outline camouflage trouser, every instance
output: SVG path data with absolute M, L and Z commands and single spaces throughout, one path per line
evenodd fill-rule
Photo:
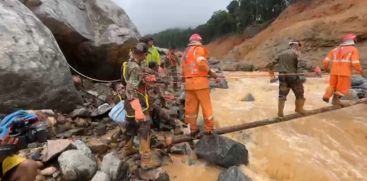
M 149 114 L 149 110 L 144 111 L 145 117 L 146 117 L 146 121 L 142 122 L 136 122 L 135 117 L 130 117 L 134 115 L 135 115 L 135 111 L 132 108 L 129 101 L 125 101 L 125 104 L 124 104 L 127 115 L 129 115 L 126 119 L 125 129 L 126 129 L 125 135 L 128 137 L 133 137 L 139 135 L 139 137 L 143 137 L 144 138 L 148 137 L 150 130 L 151 122 Z M 144 97 L 139 97 L 139 100 L 143 110 L 147 107 Z
M 174 90 L 175 90 L 177 91 L 179 87 L 178 83 L 179 79 L 178 78 L 178 74 L 177 67 L 169 67 L 168 70 L 169 68 L 169 72 L 171 79 L 172 77 L 173 86 Z
M 296 99 L 304 99 L 304 91 L 303 82 L 296 76 L 279 76 L 279 100 L 283 100 L 284 102 L 287 98 L 288 93 L 289 95 L 289 93 L 291 89 L 295 95 Z

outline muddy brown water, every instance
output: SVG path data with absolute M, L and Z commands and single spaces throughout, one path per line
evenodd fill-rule
M 346 181 L 367 180 L 367 104 L 362 104 L 353 107 L 287 122 L 229 134 L 225 135 L 245 144 L 249 148 L 250 163 L 247 167 L 243 166 L 241 168 L 252 180 L 299 181 Z M 241 78 L 229 80 L 230 89 L 225 90 L 217 89 L 212 91 L 212 95 L 215 117 L 219 127 L 239 124 L 263 119 L 276 116 L 277 104 L 278 84 L 270 84 L 268 78 L 264 77 L 256 78 Z M 213 165 L 209 165 L 203 161 L 193 161 L 187 157 L 173 156 L 172 163 L 165 167 L 173 181 L 197 180 L 204 181 L 215 181 L 222 169 Z M 314 109 L 329 105 L 320 100 L 326 87 L 328 77 L 308 79 L 305 85 L 306 109 Z M 285 113 L 292 113 L 294 109 L 294 94 L 290 93 L 286 106 Z M 242 102 L 241 99 L 250 92 L 256 98 L 255 102 Z M 225 74 L 233 77 L 252 74 L 235 72 Z

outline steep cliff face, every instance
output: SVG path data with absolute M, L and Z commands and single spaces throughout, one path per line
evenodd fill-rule
M 359 42 L 358 46 L 361 52 L 361 57 L 362 63 L 367 63 L 367 12 L 365 8 L 367 5 L 367 1 L 355 0 L 302 0 L 290 6 L 268 27 L 252 38 L 246 39 L 231 50 L 223 57 L 237 57 L 242 61 L 253 63 L 258 66 L 263 66 L 274 58 L 278 52 L 288 47 L 287 42 L 292 39 L 300 40 L 304 43 L 303 51 L 305 59 L 314 64 L 320 64 L 322 59 L 327 53 L 330 50 L 340 42 L 340 37 L 346 33 L 357 33 Z

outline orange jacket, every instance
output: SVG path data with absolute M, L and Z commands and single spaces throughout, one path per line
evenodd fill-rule
M 185 89 L 188 90 L 197 90 L 209 88 L 209 82 L 208 78 L 209 66 L 207 62 L 207 50 L 203 47 L 200 45 L 192 45 L 194 46 L 190 46 L 186 49 L 185 54 L 183 57 L 182 64 L 183 76 L 185 79 Z
M 340 46 L 336 48 L 329 52 L 327 56 L 324 60 L 323 62 L 325 70 L 328 70 L 331 63 L 331 75 L 347 76 L 351 76 L 352 74 L 352 69 L 354 69 L 359 73 L 363 72 L 362 71 L 359 58 L 359 52 L 357 48 L 351 45 L 347 45 L 349 46 Z

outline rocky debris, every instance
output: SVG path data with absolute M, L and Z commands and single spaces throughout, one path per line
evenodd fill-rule
M 356 94 L 358 98 L 362 98 L 367 97 L 367 79 L 360 76 L 353 76 L 352 79 L 352 87 L 353 91 L 350 92 L 351 95 Z
M 77 118 L 75 121 L 76 124 L 75 124 L 77 127 L 84 128 L 88 127 L 90 124 L 90 120 L 83 118 Z
M 83 142 L 81 140 L 77 140 L 72 143 L 75 148 L 80 151 L 83 152 L 84 155 L 92 159 L 94 158 L 93 153 L 92 155 L 92 150 Z
M 84 154 L 82 151 L 78 150 L 69 150 L 64 152 L 59 156 L 58 161 L 62 173 L 65 180 L 73 181 L 84 180 L 88 180 L 92 178 L 97 170 L 97 163 L 93 160 Z
M 59 48 L 57 43 L 48 28 L 43 25 L 34 14 L 19 1 L 9 0 L 0 1 L 0 17 L 1 15 L 0 25 L 2 28 L 0 39 L 0 71 L 0 112 L 9 112 L 16 109 L 53 109 L 65 112 L 70 112 L 79 104 L 81 104 L 81 99 L 73 84 L 71 74 L 67 65 L 65 58 Z
M 169 176 L 166 171 L 161 168 L 156 169 L 150 170 L 145 171 L 140 169 L 139 172 L 139 177 L 144 180 L 148 180 L 161 181 L 168 181 L 170 180 Z
M 243 174 L 241 170 L 238 166 L 233 166 L 229 168 L 228 169 L 221 172 L 218 178 L 218 181 L 248 181 L 252 180 L 250 179 Z
M 85 132 L 84 128 L 74 128 L 60 134 L 56 135 L 56 137 L 61 138 L 69 138 L 73 136 L 80 136 L 84 134 Z
M 107 144 L 101 141 L 101 140 L 97 138 L 93 138 L 89 140 L 88 141 L 87 143 L 90 149 L 91 149 L 93 153 L 98 154 L 103 154 L 107 152 L 110 148 Z
M 109 175 L 108 175 L 105 173 L 101 171 L 97 171 L 97 172 L 92 179 L 92 181 L 110 181 L 110 179 Z
M 116 152 L 111 152 L 103 157 L 103 160 L 101 166 L 101 171 L 109 175 L 111 179 L 111 181 L 120 181 L 127 180 L 129 171 L 128 168 L 129 168 L 127 164 L 120 160 Z
M 212 135 L 210 136 L 203 136 L 196 145 L 196 153 L 198 157 L 205 160 L 209 162 L 223 167 L 228 168 L 232 166 L 243 164 L 248 165 L 248 151 L 245 145 L 234 141 L 228 138 L 217 135 Z
M 83 107 L 76 109 L 72 112 L 70 113 L 70 117 L 74 118 L 77 117 L 88 117 L 92 114 L 91 113 L 87 108 Z
M 248 93 L 245 97 L 241 99 L 241 101 L 246 102 L 254 102 L 255 101 L 255 97 L 250 93 Z
M 105 134 L 106 134 L 107 130 L 106 125 L 102 124 L 98 125 L 96 128 L 95 126 L 94 133 L 96 136 L 101 136 Z
M 176 154 L 191 155 L 191 154 L 193 151 L 191 148 L 190 144 L 186 142 L 184 143 L 182 143 L 174 145 L 170 148 L 170 153 Z
M 48 0 L 40 0 L 42 4 L 37 4 L 25 3 L 34 13 L 52 32 L 69 63 L 79 71 L 88 76 L 105 80 L 110 79 L 120 79 L 120 74 L 121 60 L 128 60 L 128 52 L 140 36 L 135 26 L 124 11 L 111 0 L 93 0 L 89 1 L 75 0 L 52 1 Z
M 42 170 L 41 171 L 40 173 L 44 176 L 54 176 L 52 175 L 58 171 L 59 170 L 55 167 L 48 167 Z
M 106 103 L 101 105 L 96 109 L 96 110 L 92 112 L 91 116 L 94 117 L 101 116 L 106 114 L 114 107 Z
M 59 140 L 48 140 L 47 142 L 46 149 L 43 150 L 43 162 L 46 162 L 56 157 L 63 152 L 71 147 L 72 141 L 66 139 L 63 139 Z

